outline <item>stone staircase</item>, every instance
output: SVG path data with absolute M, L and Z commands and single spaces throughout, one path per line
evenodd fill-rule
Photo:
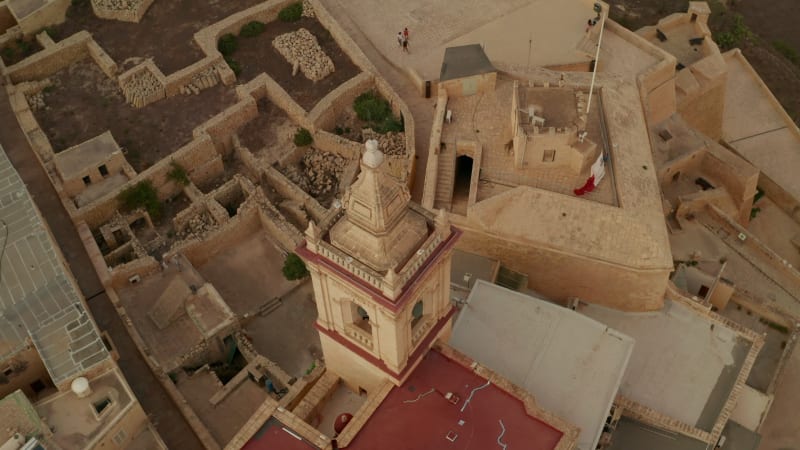
M 455 151 L 452 149 L 445 148 L 440 151 L 439 156 L 437 177 L 436 194 L 434 205 L 435 209 L 444 209 L 448 211 L 451 209 L 455 177 Z

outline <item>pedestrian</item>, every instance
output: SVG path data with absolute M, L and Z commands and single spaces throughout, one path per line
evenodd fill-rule
M 408 44 L 408 39 L 403 39 L 402 43 L 402 47 L 404 52 L 409 53 Z
M 405 27 L 403 31 L 403 36 L 406 41 L 410 40 L 409 39 L 409 31 L 407 27 Z
M 403 32 L 401 31 L 397 33 L 397 35 L 398 47 L 402 48 L 404 39 Z

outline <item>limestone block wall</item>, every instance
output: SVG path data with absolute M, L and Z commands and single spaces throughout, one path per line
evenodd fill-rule
M 309 112 L 308 117 L 313 124 L 315 130 L 332 130 L 336 125 L 336 118 L 342 115 L 343 111 L 352 110 L 352 106 L 354 101 L 357 96 L 375 87 L 374 76 L 367 72 L 362 72 L 339 86 L 327 95 Z
M 318 222 L 327 215 L 327 211 L 319 202 L 293 183 L 280 172 L 272 166 L 268 166 L 263 169 L 263 175 L 268 184 L 272 187 L 282 196 L 288 199 L 299 201 L 310 215 L 312 219 Z
M 94 14 L 101 19 L 117 20 L 121 21 L 138 23 L 144 16 L 146 12 L 154 0 L 91 0 L 91 4 Z
M 17 26 L 17 22 L 10 10 L 7 4 L 0 4 L 0 34 L 3 34 L 10 28 Z
M 265 199 L 263 199 L 259 209 L 259 217 L 262 225 L 271 236 L 275 238 L 284 251 L 288 252 L 292 252 L 303 242 L 304 238 L 301 232 L 288 222 L 284 216 L 270 203 Z
M 220 80 L 219 67 L 227 65 L 222 58 L 220 54 L 216 56 L 209 56 L 167 76 L 165 88 L 167 98 L 180 94 L 188 95 L 189 93 L 196 94 L 202 90 L 216 85 Z
M 112 270 L 106 266 L 109 276 L 109 282 L 110 286 L 116 289 L 129 285 L 131 277 L 138 276 L 142 279 L 146 277 L 157 273 L 161 270 L 161 266 L 156 259 L 148 255 L 149 256 L 140 257 L 130 262 L 116 266 Z
M 181 252 L 196 268 L 205 264 L 208 260 L 221 251 L 241 241 L 242 237 L 256 232 L 261 226 L 255 211 L 244 210 L 218 227 L 214 231 L 209 233 L 201 240 L 188 240 L 175 245 L 167 254 L 168 258 Z
M 64 22 L 66 16 L 66 12 L 70 5 L 71 0 L 47 0 L 43 5 L 33 12 L 24 17 L 19 24 L 22 33 L 26 36 L 30 36 L 38 32 L 43 28 L 50 25 L 59 24 Z
M 54 46 L 36 53 L 16 64 L 7 68 L 6 73 L 14 83 L 45 78 L 53 74 L 88 55 L 87 43 L 92 39 L 90 34 L 85 31 L 81 31 L 59 42 Z
M 119 189 L 124 189 L 146 179 L 151 180 L 159 195 L 160 199 L 164 200 L 178 194 L 184 188 L 169 179 L 167 174 L 172 168 L 171 163 L 174 161 L 189 170 L 189 178 L 199 185 L 220 175 L 223 169 L 221 160 L 209 136 L 206 134 L 192 141 L 174 153 L 171 158 L 165 158 L 138 175 Z M 119 208 L 117 193 L 113 192 L 79 209 L 67 208 L 74 221 L 85 221 L 89 227 L 95 228 L 108 221 Z M 220 163 L 217 172 L 210 170 L 216 162 Z
M 138 65 L 127 71 L 119 76 L 118 81 L 120 87 L 127 102 L 137 109 L 162 99 L 166 97 L 166 78 L 160 70 L 156 66 L 152 60 L 148 60 L 143 63 Z
M 709 81 L 700 76 L 695 77 L 701 82 L 699 91 L 690 95 L 678 96 L 677 110 L 689 125 L 713 139 L 718 139 L 722 137 L 722 124 L 725 100 L 727 74 L 725 72 Z M 717 56 L 719 60 L 723 58 Z M 690 68 L 684 70 L 694 70 Z
M 713 205 L 732 217 L 738 217 L 739 211 L 735 206 L 728 191 L 725 187 L 721 186 L 712 190 L 700 191 L 680 197 L 680 203 L 676 211 L 676 216 L 680 221 L 685 220 L 689 217 L 694 216 L 704 211 L 709 205 Z
M 230 153 L 234 147 L 232 138 L 235 133 L 245 125 L 258 116 L 258 109 L 255 99 L 251 96 L 246 96 L 237 103 L 227 108 L 222 112 L 200 125 L 193 132 L 194 136 L 201 136 L 206 133 L 211 139 L 217 149 L 221 154 L 226 155 Z
M 294 0 L 271 0 L 259 4 L 234 14 L 212 25 L 198 31 L 194 36 L 194 40 L 206 55 L 220 57 L 222 56 L 217 49 L 217 44 L 218 40 L 222 35 L 230 33 L 236 35 L 238 35 L 242 27 L 252 21 L 259 21 L 264 23 L 268 23 L 276 20 L 280 10 L 294 2 Z
M 569 297 L 577 297 L 588 302 L 626 311 L 651 311 L 660 309 L 663 305 L 663 298 L 671 269 L 651 270 L 641 270 L 578 256 L 540 245 L 511 241 L 487 234 L 473 227 L 462 217 L 451 214 L 450 218 L 454 225 L 464 232 L 457 245 L 457 249 L 486 256 L 500 261 L 509 268 L 529 275 L 529 287 L 552 299 L 565 302 Z
M 625 28 L 612 20 L 606 20 L 605 27 L 638 48 L 656 57 L 660 62 L 637 75 L 637 82 L 648 122 L 652 124 L 659 123 L 674 113 L 677 109 L 675 86 L 675 68 L 678 61 L 675 57 L 653 45 L 641 36 Z
M 358 159 L 361 155 L 363 144 L 351 140 L 320 129 L 314 133 L 314 139 L 313 146 L 318 149 L 326 152 L 333 153 L 347 159 Z
M 438 84 L 438 88 L 447 91 L 449 97 L 460 97 L 465 95 L 464 88 L 464 82 L 468 80 L 476 83 L 477 87 L 475 94 L 479 94 L 494 90 L 496 82 L 496 72 L 492 72 L 473 76 L 444 81 L 440 81 Z
M 433 209 L 436 195 L 436 190 L 438 181 L 439 159 L 441 136 L 447 108 L 448 96 L 446 90 L 439 90 L 437 96 L 436 108 L 434 113 L 430 141 L 429 141 L 427 166 L 425 170 L 425 181 L 422 200 L 421 202 L 422 206 L 429 209 Z M 516 118 L 516 113 L 512 115 Z

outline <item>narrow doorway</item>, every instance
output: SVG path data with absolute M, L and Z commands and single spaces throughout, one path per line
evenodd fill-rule
M 453 194 L 453 199 L 452 203 L 454 212 L 461 214 L 465 214 L 469 196 L 473 165 L 473 158 L 466 155 L 461 155 L 456 158 L 455 176 Z

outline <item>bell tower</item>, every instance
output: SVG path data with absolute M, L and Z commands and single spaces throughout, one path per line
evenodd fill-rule
M 448 335 L 451 329 L 451 318 L 454 311 L 449 299 L 451 255 L 453 247 L 461 232 L 450 226 L 444 211 L 434 214 L 411 201 L 408 187 L 383 170 L 385 155 L 379 151 L 377 141 L 367 141 L 360 165 L 361 171 L 356 181 L 345 192 L 342 209 L 332 214 L 318 226 L 311 222 L 305 233 L 307 239 L 296 251 L 305 261 L 311 274 L 318 313 L 316 327 L 319 331 L 327 368 L 340 376 L 351 389 L 369 391 L 387 379 L 398 385 L 402 383 L 438 337 Z

